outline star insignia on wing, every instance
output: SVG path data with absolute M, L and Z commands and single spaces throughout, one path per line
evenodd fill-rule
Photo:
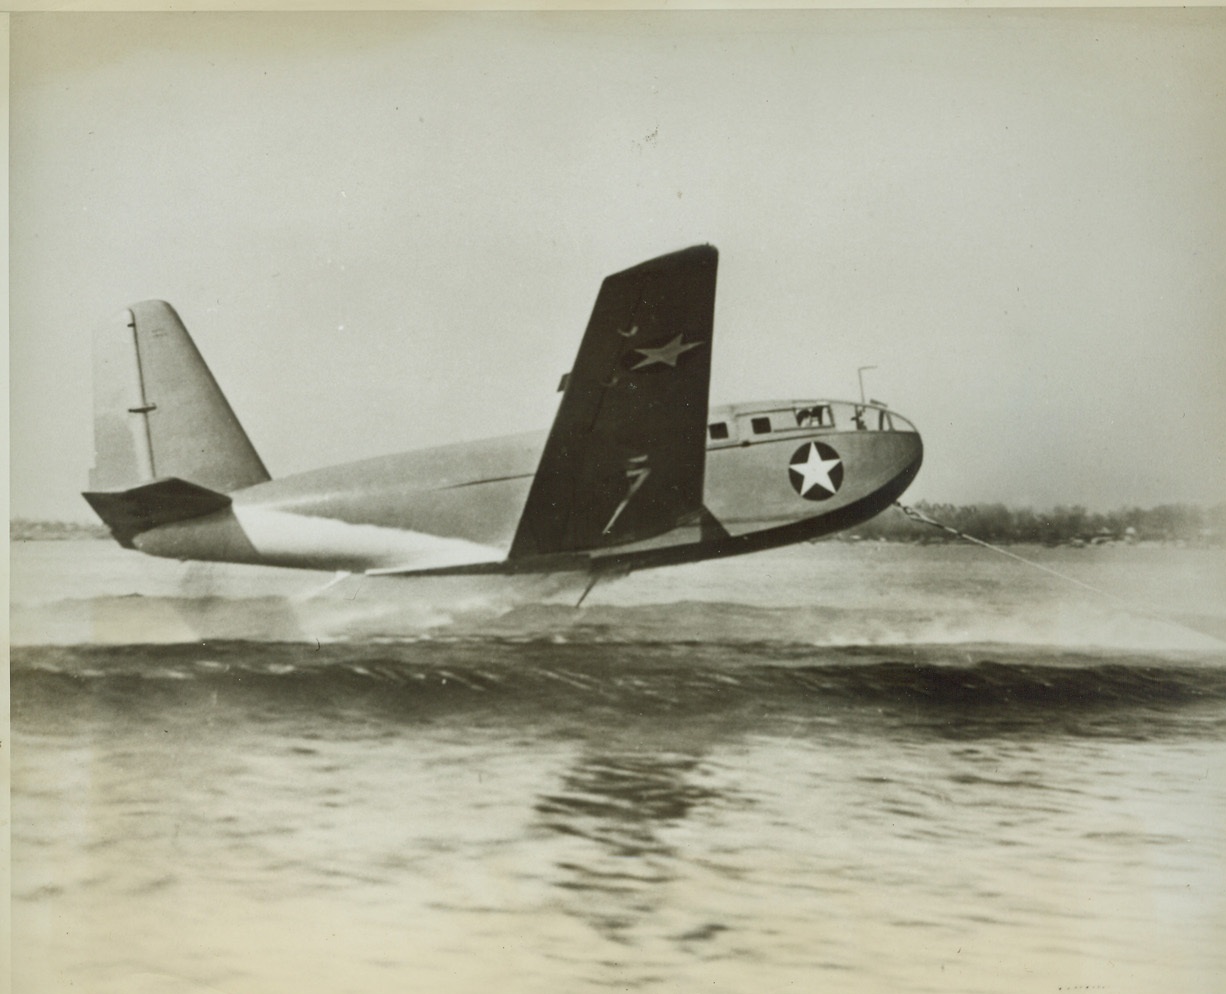
M 837 452 L 829 446 L 819 442 L 809 442 L 794 453 L 789 465 L 789 476 L 793 487 L 801 497 L 811 500 L 824 500 L 833 496 L 841 485 L 844 473 L 843 463 Z
M 683 336 L 679 334 L 670 342 L 657 348 L 641 348 L 633 350 L 645 357 L 630 368 L 634 371 L 659 363 L 675 368 L 679 357 L 684 353 L 703 344 L 701 341 L 688 343 L 683 343 Z

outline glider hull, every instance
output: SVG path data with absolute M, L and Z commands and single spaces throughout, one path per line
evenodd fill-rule
M 817 537 L 856 525 L 889 506 L 913 479 L 923 457 L 920 436 L 906 419 L 878 403 L 804 399 L 708 407 L 718 252 L 700 244 L 638 264 L 604 279 L 549 432 L 444 446 L 272 480 L 172 306 L 156 300 L 132 305 L 95 335 L 95 465 L 86 499 L 122 544 L 156 556 L 379 574 L 423 574 L 489 572 L 623 571 L 748 552 Z

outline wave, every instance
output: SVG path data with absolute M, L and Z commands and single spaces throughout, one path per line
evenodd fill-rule
M 15 647 L 11 656 L 12 683 L 52 679 L 71 685 L 171 681 L 241 687 L 411 688 L 420 693 L 507 695 L 564 687 L 583 694 L 620 693 L 634 687 L 649 693 L 665 689 L 676 699 L 715 695 L 798 692 L 833 699 L 1011 703 L 1019 706 L 1105 703 L 1130 704 L 1226 702 L 1226 658 L 1198 653 L 1169 654 L 1165 657 L 998 646 L 912 646 L 901 652 L 868 646 L 834 648 L 782 642 L 538 640 L 496 636 L 457 636 L 359 645 L 230 641 L 159 645 Z
M 388 738 L 425 723 L 466 739 L 498 728 L 523 741 L 579 737 L 643 744 L 665 737 L 664 749 L 699 748 L 718 740 L 765 736 L 830 740 L 882 736 L 896 740 L 1074 736 L 1135 741 L 1177 738 L 1221 740 L 1226 733 L 1226 661 L 1219 655 L 1169 652 L 1164 656 L 1010 646 L 825 647 L 776 641 L 571 641 L 558 637 L 455 636 L 374 643 L 292 643 L 233 641 L 156 645 L 18 647 L 12 653 L 10 692 L 14 730 L 78 738 L 83 727 L 197 729 L 191 734 L 236 736 L 252 743 L 325 738 Z

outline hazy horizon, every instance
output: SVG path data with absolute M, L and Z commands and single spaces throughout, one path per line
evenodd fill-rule
M 431 444 L 547 427 L 601 280 L 610 273 L 687 244 L 710 242 L 721 250 L 711 401 L 857 395 L 856 367 L 871 366 L 865 388 L 914 421 L 925 439 L 925 465 L 905 500 L 1043 508 L 1080 504 L 1095 510 L 1220 501 L 1226 493 L 1226 194 L 1226 11 L 1145 9 L 514 14 L 14 14 L 11 23 L 11 515 L 20 518 L 92 521 L 82 498 L 92 460 L 89 331 L 130 302 L 157 297 L 174 303 L 273 476 Z

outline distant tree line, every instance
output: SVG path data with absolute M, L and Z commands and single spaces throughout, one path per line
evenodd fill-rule
M 1091 511 L 1081 505 L 1061 506 L 1039 511 L 1028 508 L 1011 508 L 1001 504 L 955 505 L 920 501 L 913 506 L 932 519 L 977 538 L 994 543 L 1080 544 L 1150 541 L 1178 541 L 1196 544 L 1222 544 L 1226 539 L 1226 503 L 1206 508 L 1187 504 L 1168 504 L 1146 509 L 1134 507 L 1104 512 Z M 897 508 L 893 508 L 840 536 L 849 539 L 924 542 L 958 541 L 955 537 L 932 526 L 908 518 Z
M 110 534 L 104 525 L 99 524 L 35 520 L 23 518 L 10 519 L 10 541 L 64 540 L 104 538 Z

